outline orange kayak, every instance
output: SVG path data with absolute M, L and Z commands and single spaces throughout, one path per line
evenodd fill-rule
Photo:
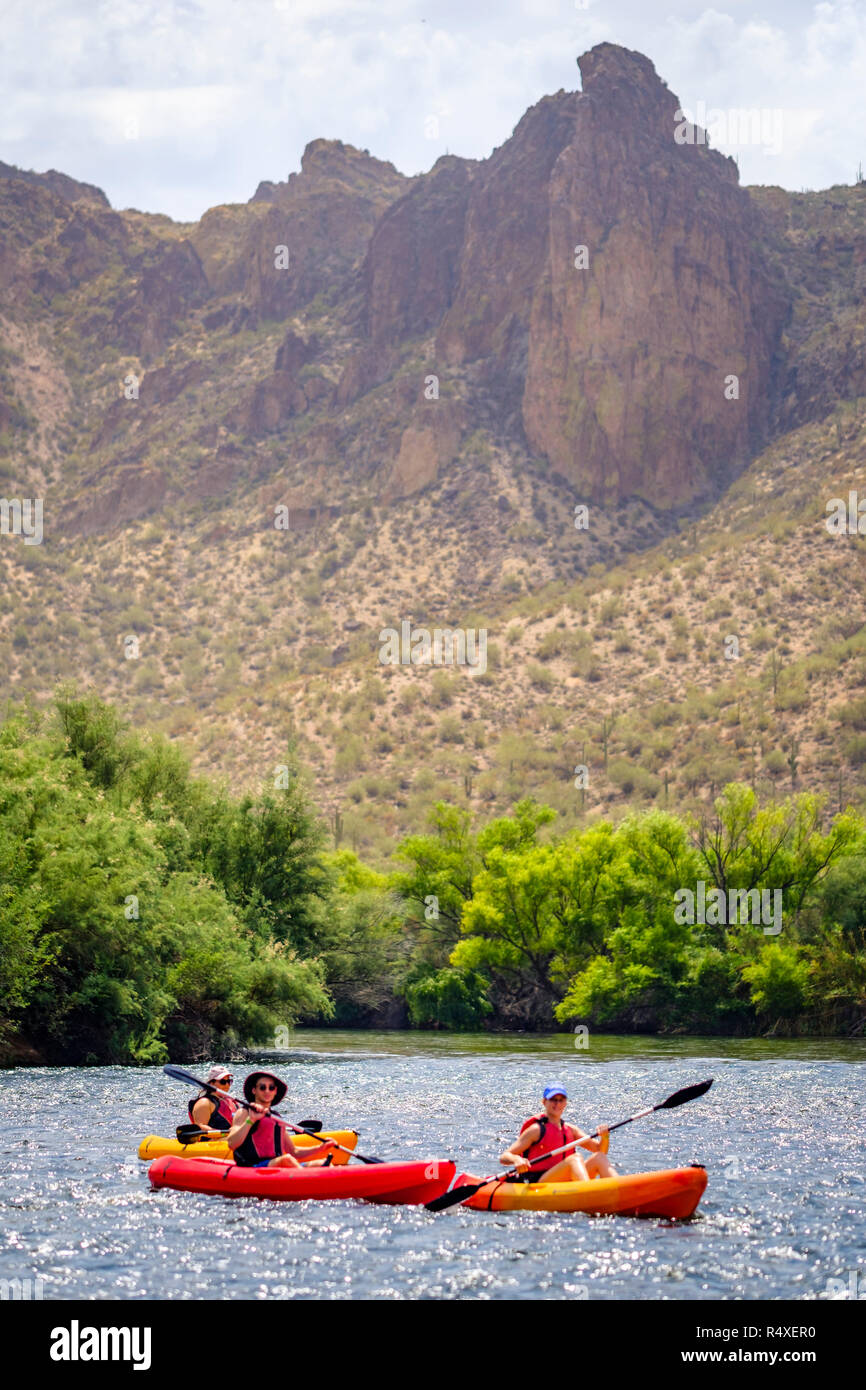
M 462 1205 L 479 1210 L 506 1211 L 525 1210 L 571 1212 L 604 1215 L 650 1216 L 686 1219 L 693 1215 L 707 1185 L 707 1172 L 701 1165 L 684 1168 L 618 1176 L 584 1182 L 562 1182 L 527 1184 L 510 1182 L 501 1179 L 487 1184 Z M 472 1179 L 461 1175 L 455 1181 L 454 1187 Z

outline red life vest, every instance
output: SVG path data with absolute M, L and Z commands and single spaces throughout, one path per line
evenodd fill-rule
M 539 1157 L 539 1162 L 532 1164 L 531 1172 L 539 1174 L 547 1171 L 567 1157 L 567 1153 L 557 1155 L 545 1162 L 540 1156 L 560 1147 L 570 1141 L 578 1138 L 578 1132 L 568 1124 L 564 1124 L 560 1127 L 551 1122 L 544 1113 L 527 1119 L 521 1126 L 521 1135 L 534 1124 L 539 1124 L 541 1131 L 540 1138 L 524 1152 L 523 1156 L 528 1162 Z
M 254 1166 L 258 1163 L 279 1156 L 285 1151 L 283 1147 L 283 1130 L 280 1122 L 269 1114 L 260 1118 L 250 1127 L 243 1141 L 234 1151 L 235 1162 L 242 1166 Z
M 205 1095 L 201 1095 L 188 1103 L 188 1112 L 191 1120 L 195 1123 L 193 1111 L 199 1100 L 204 1098 L 212 1102 L 213 1108 L 210 1118 L 207 1122 L 209 1127 L 226 1131 L 230 1129 L 238 1103 L 227 1096 L 217 1092 L 213 1092 Z

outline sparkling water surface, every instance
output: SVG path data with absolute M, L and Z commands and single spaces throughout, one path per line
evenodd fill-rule
M 485 1213 L 457 1208 L 435 1216 L 416 1208 L 337 1202 L 280 1203 L 151 1190 L 136 1147 L 146 1133 L 169 1135 L 186 1119 L 187 1091 L 156 1068 L 20 1068 L 0 1073 L 4 1121 L 0 1138 L 0 1280 L 40 1280 L 44 1299 L 547 1299 L 824 1299 L 841 1295 L 836 1279 L 866 1295 L 866 1147 L 863 1124 L 866 1041 L 597 1037 L 581 1050 L 571 1034 L 475 1036 L 297 1030 L 287 1050 L 254 1054 L 285 1076 L 290 1088 L 283 1114 L 360 1130 L 360 1151 L 390 1159 L 451 1158 L 478 1175 L 490 1172 L 548 1082 L 563 1082 L 570 1092 L 568 1116 L 586 1129 L 625 1117 L 681 1087 L 714 1076 L 714 1088 L 698 1102 L 629 1125 L 612 1137 L 611 1158 L 624 1173 L 703 1162 L 710 1178 L 696 1218 L 687 1223 L 550 1213 Z M 254 1062 L 232 1064 L 239 1080 Z M 200 1076 L 209 1063 L 186 1067 Z

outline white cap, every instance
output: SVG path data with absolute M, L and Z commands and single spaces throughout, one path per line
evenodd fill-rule
M 223 1079 L 231 1075 L 230 1069 L 224 1066 L 212 1066 L 208 1073 L 207 1080 L 210 1082 L 215 1082 Z

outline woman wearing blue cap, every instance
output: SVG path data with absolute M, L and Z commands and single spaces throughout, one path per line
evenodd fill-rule
M 599 1126 L 599 1140 L 592 1139 L 579 1128 L 564 1123 L 563 1116 L 567 1101 L 566 1088 L 561 1085 L 550 1085 L 543 1092 L 543 1112 L 526 1120 L 522 1126 L 517 1140 L 500 1158 L 501 1164 L 516 1167 L 522 1182 L 560 1182 L 585 1181 L 592 1178 L 616 1176 L 616 1171 L 608 1160 L 609 1134 L 607 1127 Z M 580 1147 L 591 1151 L 589 1158 L 580 1157 L 575 1149 L 564 1155 L 545 1156 L 573 1141 L 580 1141 Z

